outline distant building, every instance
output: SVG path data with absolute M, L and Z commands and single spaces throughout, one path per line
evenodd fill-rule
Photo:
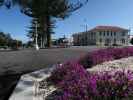
M 113 46 L 119 45 L 123 46 L 128 45 L 129 41 L 128 39 L 129 37 L 128 35 L 129 31 L 130 30 L 114 26 L 98 26 L 86 32 L 76 33 L 78 34 L 73 34 L 73 44 L 76 46 L 85 46 L 90 45 L 105 46 L 111 46 L 115 45 Z
M 72 41 L 71 38 L 67 38 L 64 36 L 63 38 L 59 38 L 55 40 L 53 40 L 53 45 L 63 47 L 68 47 L 72 45 Z

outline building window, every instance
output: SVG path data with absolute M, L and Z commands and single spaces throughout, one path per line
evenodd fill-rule
M 104 35 L 105 37 L 105 33 L 106 33 L 104 30 Z
M 125 32 L 122 32 L 122 36 L 125 36 L 126 35 Z
M 110 39 L 106 39 L 105 42 L 105 46 L 109 46 L 111 42 L 111 40 Z
M 114 32 L 114 36 L 116 36 L 116 32 Z
M 116 39 L 114 39 L 114 43 L 112 44 L 116 45 L 117 43 L 116 44 Z
M 100 30 L 99 35 L 102 36 L 102 32 Z
M 91 32 L 91 36 L 92 38 L 94 34 L 92 33 L 94 32 Z
M 125 39 L 121 39 L 121 43 L 124 44 L 125 44 Z
M 111 30 L 111 37 L 113 35 Z
M 102 41 L 101 37 L 99 40 L 100 44 Z
M 109 31 L 107 31 L 107 36 L 109 36 Z

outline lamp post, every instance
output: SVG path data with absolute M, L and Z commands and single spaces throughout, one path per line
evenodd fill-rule
M 38 42 L 36 41 L 38 41 L 38 37 L 37 30 L 38 24 L 36 20 L 35 23 L 35 49 L 38 50 L 39 50 Z

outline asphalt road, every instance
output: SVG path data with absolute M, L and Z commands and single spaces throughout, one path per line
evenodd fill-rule
M 86 53 L 99 48 L 93 47 L 73 47 L 69 48 L 62 48 L 46 49 L 42 49 L 38 51 L 34 50 L 35 49 L 30 49 L 15 51 L 10 51 L 4 52 L 6 51 L 0 51 L 0 76 L 4 74 L 11 74 L 15 73 L 20 74 L 30 72 L 41 69 L 47 67 L 49 67 L 59 62 L 65 62 L 63 61 L 73 60 L 78 58 Z

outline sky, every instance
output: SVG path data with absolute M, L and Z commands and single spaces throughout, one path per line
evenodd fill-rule
M 88 24 L 87 25 L 87 28 L 88 30 L 95 27 L 95 26 L 104 25 L 118 26 L 129 29 L 130 27 L 133 31 L 133 0 L 88 0 L 88 2 L 85 6 L 78 10 L 74 12 L 67 18 L 65 20 L 57 19 L 56 26 L 55 30 L 54 28 L 55 34 L 51 37 L 53 38 L 57 38 L 65 36 L 69 37 L 73 34 L 79 32 L 85 31 L 85 29 L 84 25 Z M 24 42 L 28 41 L 28 39 L 26 35 L 28 29 L 27 27 L 28 25 L 29 27 L 31 18 L 21 13 L 17 7 L 12 8 L 14 9 L 8 10 L 4 7 L 0 8 L 0 30 L 6 32 L 6 33 L 10 33 L 13 38 L 19 39 L 23 41 Z

